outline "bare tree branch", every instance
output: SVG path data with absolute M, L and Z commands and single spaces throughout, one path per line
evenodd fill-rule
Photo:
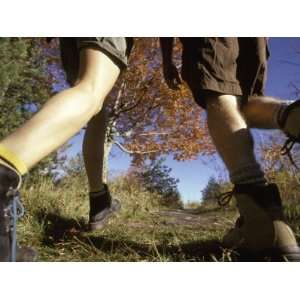
M 132 130 L 133 128 L 137 127 L 138 124 L 142 122 L 143 122 L 143 121 L 145 117 L 150 111 L 155 109 L 161 105 L 159 104 L 156 105 L 153 105 L 148 108 L 145 113 L 135 120 L 133 120 L 131 118 L 132 123 L 133 122 L 129 130 L 128 131 Z
M 138 106 L 139 106 L 143 99 L 143 96 L 146 94 L 147 90 L 148 89 L 144 89 L 144 90 L 143 94 L 139 97 L 139 100 L 131 106 L 128 107 L 127 108 L 125 103 L 118 108 L 120 109 L 116 112 L 119 116 L 121 113 L 125 113 L 132 110 Z M 153 76 L 151 79 L 147 81 L 147 86 L 149 86 L 153 80 Z M 140 89 L 140 86 L 139 87 Z
M 289 85 L 291 87 L 295 90 L 295 94 L 297 97 L 300 93 L 300 89 L 299 88 L 294 82 L 290 82 Z
M 145 132 L 147 133 L 142 133 L 136 135 L 142 136 L 146 136 L 157 135 L 169 135 L 172 133 L 170 132 Z
M 119 147 L 119 149 L 126 153 L 131 154 L 146 154 L 159 152 L 159 150 L 155 150 L 143 151 L 134 151 L 130 150 L 125 147 L 120 143 L 116 141 L 112 142 L 117 146 Z

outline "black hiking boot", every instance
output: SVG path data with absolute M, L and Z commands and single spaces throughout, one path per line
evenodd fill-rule
M 103 191 L 91 193 L 89 194 L 90 202 L 89 224 L 89 228 L 92 232 L 94 230 L 101 229 L 108 221 L 112 216 L 120 210 L 121 206 L 120 202 L 117 200 L 112 198 L 109 191 L 108 187 L 105 183 Z
M 34 261 L 36 257 L 35 251 L 29 248 L 24 247 L 24 248 L 17 246 L 16 237 L 16 222 L 17 220 L 23 212 L 23 208 L 19 200 L 19 195 L 18 191 L 21 185 L 21 176 L 12 168 L 1 164 L 0 167 L 0 261 L 4 262 L 15 261 Z
M 293 160 L 291 153 L 291 151 L 295 143 L 300 143 L 300 99 L 299 99 L 294 102 L 286 107 L 283 112 L 284 113 L 280 114 L 278 119 L 278 123 L 280 127 L 286 135 L 287 139 L 284 145 L 281 150 L 282 155 L 288 155 L 289 158 L 292 164 L 298 168 L 298 167 Z
M 223 244 L 225 248 L 237 249 L 243 254 L 247 253 L 251 256 L 262 257 L 269 257 L 273 260 L 278 261 L 300 261 L 300 250 L 292 230 L 286 223 L 283 216 L 283 212 L 279 190 L 275 184 L 263 185 L 248 185 L 236 185 L 233 192 L 236 198 L 240 216 L 237 221 L 234 228 L 230 230 L 223 238 Z

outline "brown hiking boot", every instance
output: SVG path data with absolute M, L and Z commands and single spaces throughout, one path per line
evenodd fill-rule
M 11 167 L 4 165 L 0 165 L 0 261 L 6 262 L 11 261 L 33 261 L 36 257 L 35 251 L 29 248 L 25 248 L 18 247 L 16 239 L 16 221 L 23 213 L 23 206 L 21 205 L 18 191 L 21 185 L 21 176 Z
M 237 201 L 237 205 L 240 215 L 236 223 L 234 228 L 230 230 L 223 238 L 223 245 L 227 248 L 234 248 L 244 250 L 249 253 L 265 255 L 276 258 L 280 257 L 285 260 L 292 261 L 300 261 L 300 250 L 292 230 L 285 222 L 283 216 L 283 212 L 279 190 L 275 184 L 263 185 L 248 185 L 236 185 L 233 191 Z

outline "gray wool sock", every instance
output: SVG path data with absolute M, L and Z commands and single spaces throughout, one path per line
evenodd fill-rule
M 251 164 L 243 166 L 236 170 L 233 170 L 230 174 L 230 178 L 233 184 L 263 184 L 267 183 L 264 173 L 258 163 L 254 164 Z

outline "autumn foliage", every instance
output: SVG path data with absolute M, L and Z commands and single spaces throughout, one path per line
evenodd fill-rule
M 207 133 L 205 122 L 204 112 L 195 104 L 188 90 L 184 85 L 179 91 L 172 91 L 164 83 L 161 66 L 161 53 L 157 38 L 135 38 L 135 45 L 131 54 L 129 68 L 122 76 L 109 97 L 109 115 L 108 130 L 109 140 L 118 146 L 122 150 L 132 155 L 136 163 L 146 158 L 152 159 L 163 154 L 172 154 L 175 160 L 183 160 L 195 158 L 201 153 L 213 153 L 213 148 Z M 180 45 L 176 46 L 175 55 L 180 59 Z

